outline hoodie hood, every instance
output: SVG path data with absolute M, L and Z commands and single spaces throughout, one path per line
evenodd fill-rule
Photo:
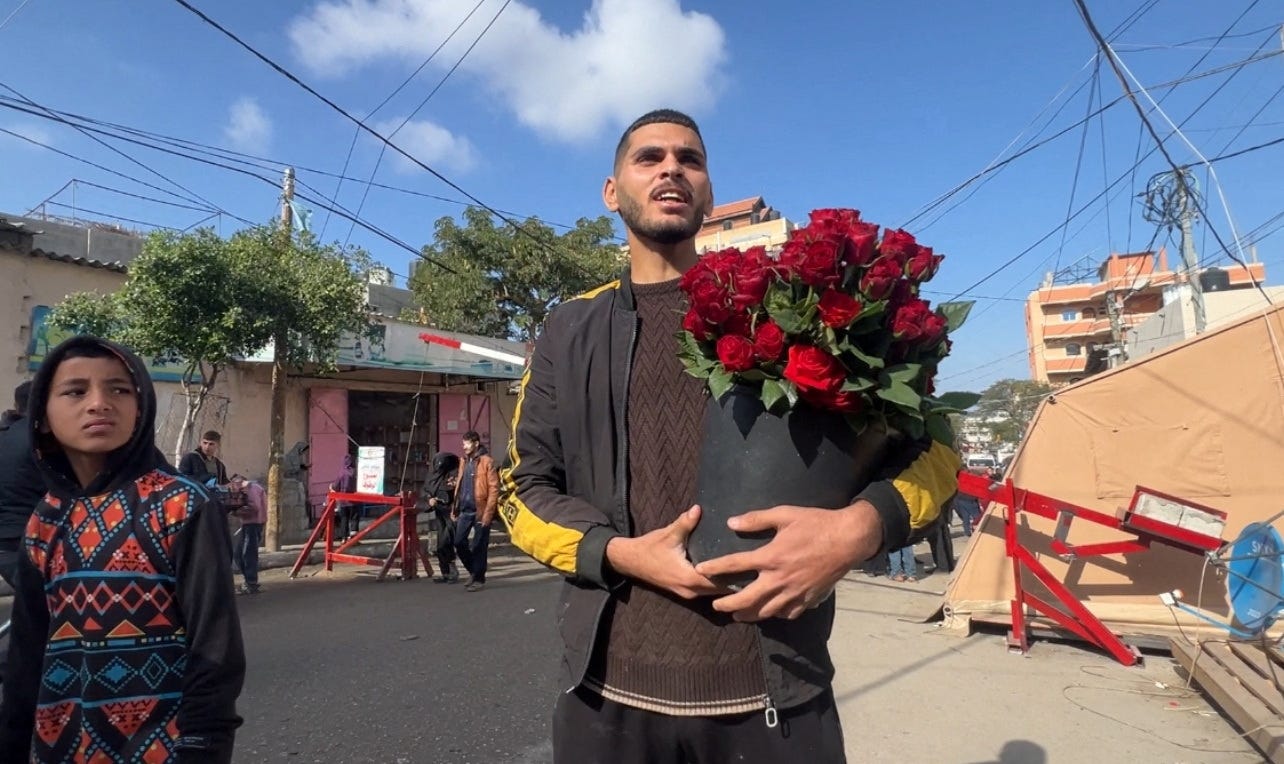
M 138 356 L 116 343 L 90 336 L 77 336 L 66 340 L 48 353 L 33 381 L 30 402 L 29 429 L 37 463 L 50 491 L 56 495 L 67 497 L 101 495 L 133 482 L 143 475 L 156 469 L 170 469 L 167 461 L 155 446 L 156 397 L 152 382 L 144 364 Z M 80 348 L 102 348 L 121 360 L 129 372 L 138 395 L 138 415 L 131 438 L 125 445 L 109 454 L 103 471 L 86 486 L 80 486 L 63 451 L 50 434 L 42 431 L 50 388 L 55 370 L 71 350 Z
M 432 472 L 431 478 L 437 479 L 441 479 L 455 473 L 458 469 L 460 460 L 458 456 L 453 453 L 447 452 L 440 452 L 433 457 L 431 468 Z

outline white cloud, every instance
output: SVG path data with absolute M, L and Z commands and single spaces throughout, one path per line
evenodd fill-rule
M 513 1 L 464 61 L 455 76 L 472 76 L 497 96 L 519 121 L 542 135 L 568 142 L 623 126 L 649 108 L 670 107 L 696 112 L 706 111 L 717 96 L 723 78 L 722 67 L 727 57 L 724 31 L 710 15 L 682 10 L 679 0 L 594 0 L 579 29 L 564 32 L 543 19 L 537 9 Z M 379 60 L 395 59 L 419 65 L 459 23 L 468 5 L 448 0 L 324 0 L 290 23 L 288 32 L 296 56 L 314 73 L 342 77 Z M 494 16 L 504 0 L 488 0 L 435 58 L 432 65 L 443 71 L 454 64 Z
M 397 118 L 370 124 L 371 128 L 420 161 L 430 166 L 450 169 L 464 173 L 474 166 L 476 153 L 471 143 L 464 136 L 457 136 L 444 127 L 427 120 L 410 121 L 398 130 L 404 118 Z M 418 171 L 418 167 L 401 155 L 389 150 L 385 156 L 392 159 L 394 168 L 402 172 L 412 173 Z
M 229 110 L 228 122 L 223 129 L 224 139 L 231 148 L 248 153 L 263 153 L 267 150 L 272 134 L 273 126 L 271 120 L 254 99 L 250 97 L 242 97 L 232 104 Z
M 37 150 L 41 149 L 35 144 L 9 134 L 14 133 L 18 135 L 45 145 L 53 145 L 54 141 L 52 133 L 43 126 L 19 122 L 0 125 L 5 130 L 10 132 L 0 132 L 0 140 L 14 146 Z

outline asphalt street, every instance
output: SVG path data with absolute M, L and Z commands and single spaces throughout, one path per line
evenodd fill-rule
M 375 582 L 375 570 L 343 566 L 333 573 L 305 567 L 300 579 L 288 580 L 284 569 L 264 572 L 262 594 L 238 597 L 250 668 L 238 708 L 246 721 L 237 737 L 237 763 L 296 762 L 407 764 L 485 764 L 511 762 L 535 764 L 550 761 L 549 721 L 557 690 L 554 683 L 559 655 L 553 615 L 560 579 L 523 558 L 495 557 L 486 590 L 468 594 L 461 585 L 439 585 L 427 580 Z

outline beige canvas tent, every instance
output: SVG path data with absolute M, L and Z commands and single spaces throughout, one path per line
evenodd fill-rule
M 1043 402 L 1011 467 L 1010 478 L 1020 487 L 1103 512 L 1121 514 L 1139 485 L 1222 510 L 1229 515 L 1224 539 L 1233 539 L 1248 522 L 1267 519 L 1284 507 L 1284 309 L 1277 306 L 1058 391 Z M 1201 597 L 1205 610 L 1226 615 L 1225 584 L 1200 556 L 1160 545 L 1142 553 L 1064 561 L 1049 552 L 1054 522 L 1022 514 L 1019 538 L 1043 563 L 1117 633 L 1135 637 L 1165 637 L 1176 631 L 1172 613 L 1158 600 L 1158 593 L 1181 588 L 1192 605 L 1199 600 L 1201 575 L 1206 574 Z M 948 624 L 962 629 L 972 622 L 1009 624 L 1013 584 L 1011 563 L 1005 555 L 1001 513 L 996 505 L 987 514 L 947 589 L 944 608 Z M 1125 538 L 1123 533 L 1076 520 L 1066 541 L 1077 545 Z M 1178 615 L 1188 633 L 1201 628 L 1196 618 Z M 1034 593 L 1043 591 L 1028 574 L 1022 578 Z

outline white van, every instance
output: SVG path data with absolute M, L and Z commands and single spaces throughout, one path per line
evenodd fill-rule
M 965 465 L 968 470 L 993 469 L 997 466 L 997 461 L 992 455 L 988 454 L 979 453 L 968 455 L 965 459 Z

